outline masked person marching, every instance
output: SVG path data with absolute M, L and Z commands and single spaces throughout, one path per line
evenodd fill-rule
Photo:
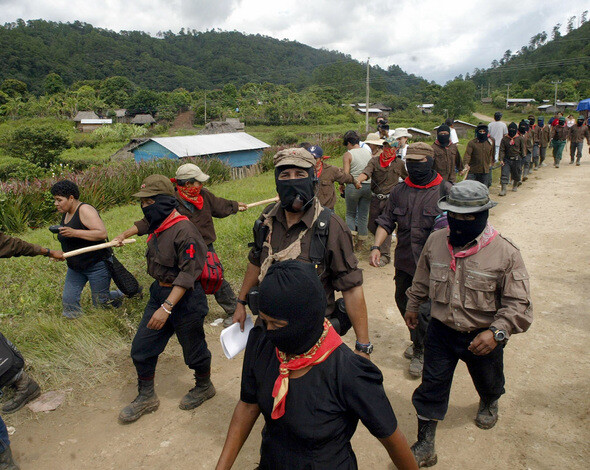
M 513 191 L 517 191 L 517 187 L 521 185 L 521 173 L 522 167 L 521 162 L 526 154 L 526 146 L 525 142 L 521 137 L 517 135 L 518 127 L 513 121 L 508 125 L 508 135 L 503 137 L 500 146 L 500 161 L 502 166 L 501 173 L 501 190 L 498 196 L 505 196 L 508 183 L 511 177 L 513 182 Z
M 203 323 L 208 311 L 206 295 L 198 279 L 205 265 L 207 248 L 200 233 L 189 219 L 179 213 L 174 187 L 169 178 L 156 174 L 148 177 L 144 180 L 139 191 L 133 195 L 141 200 L 142 211 L 148 224 L 144 231 L 140 230 L 139 235 L 149 234 L 147 241 L 147 272 L 155 279 L 150 288 L 150 297 L 132 343 L 131 354 L 138 376 L 138 396 L 119 413 L 120 423 L 129 423 L 137 420 L 144 414 L 158 409 L 159 401 L 154 390 L 154 376 L 159 355 L 163 352 L 171 336 L 175 333 L 182 348 L 185 362 L 194 372 L 195 386 L 181 399 L 179 407 L 185 410 L 196 408 L 215 395 L 215 389 L 210 380 L 211 356 L 206 344 Z M 128 230 L 116 238 L 121 242 Z
M 369 357 L 373 347 L 369 340 L 367 313 L 362 284 L 363 277 L 353 250 L 351 233 L 342 220 L 329 209 L 323 208 L 315 195 L 317 180 L 315 172 L 315 158 L 304 148 L 283 149 L 274 156 L 276 188 L 281 201 L 266 208 L 254 226 L 254 243 L 248 257 L 249 261 L 238 299 L 238 306 L 234 315 L 234 322 L 240 322 L 242 329 L 246 316 L 246 295 L 263 280 L 269 268 L 274 262 L 295 259 L 314 264 L 323 286 L 327 300 L 325 313 L 340 334 L 344 334 L 352 324 L 357 340 L 355 348 L 358 353 Z M 335 290 L 341 291 L 343 298 L 335 301 Z
M 398 469 L 410 470 L 418 468 L 404 436 L 397 425 L 397 420 L 384 390 L 382 374 L 376 366 L 367 360 L 354 354 L 345 344 L 324 315 L 326 304 L 323 287 L 312 264 L 294 260 L 287 260 L 270 266 L 256 293 L 249 298 L 253 312 L 258 313 L 261 320 L 250 332 L 243 363 L 240 399 L 235 408 L 224 446 L 216 470 L 230 470 L 261 412 L 265 419 L 258 469 L 263 470 L 294 470 L 301 469 L 334 470 L 353 470 L 359 468 L 350 441 L 360 420 L 381 443 Z
M 406 290 L 410 287 L 422 249 L 434 227 L 436 217 L 443 212 L 437 207 L 437 201 L 450 190 L 451 184 L 443 181 L 442 176 L 433 169 L 433 150 L 428 144 L 419 142 L 409 145 L 406 157 L 406 165 L 409 176 L 401 183 L 393 187 L 383 211 L 376 221 L 377 227 L 374 245 L 371 252 L 371 265 L 378 267 L 382 256 L 380 249 L 385 239 L 397 228 L 397 243 L 394 256 L 395 276 L 395 300 L 402 317 L 405 312 L 407 303 Z M 404 356 L 411 359 L 408 371 L 412 377 L 420 377 L 422 372 L 423 356 L 423 342 L 429 319 L 429 309 L 427 303 L 422 307 L 419 327 L 410 331 L 413 345 L 405 351 Z
M 583 142 L 585 137 L 589 146 L 590 146 L 590 131 L 588 127 L 584 122 L 584 116 L 579 116 L 575 124 L 569 128 L 570 150 L 570 158 L 571 156 L 570 164 L 574 164 L 574 159 L 576 159 L 576 165 L 579 166 L 580 164 L 583 152 Z M 577 151 L 577 157 L 575 156 Z
M 562 114 L 557 120 L 557 124 L 552 128 L 551 133 L 551 141 L 553 149 L 554 165 L 555 168 L 559 168 L 563 153 L 563 151 L 566 145 L 567 139 L 569 132 L 569 128 L 566 126 L 565 119 Z
M 423 249 L 411 287 L 407 292 L 408 302 L 405 317 L 407 325 L 414 329 L 419 326 L 418 309 L 423 302 L 431 298 L 431 318 L 425 341 L 424 368 L 421 385 L 415 390 L 412 400 L 418 416 L 418 440 L 412 447 L 418 465 L 427 467 L 436 464 L 435 435 L 437 423 L 445 418 L 454 371 L 459 360 L 464 361 L 480 398 L 479 406 L 475 422 L 481 429 L 490 429 L 496 424 L 498 417 L 498 400 L 504 392 L 503 350 L 510 335 L 527 331 L 532 321 L 532 306 L 530 296 L 529 277 L 519 250 L 512 242 L 498 233 L 488 222 L 489 209 L 497 204 L 490 200 L 488 188 L 479 182 L 466 180 L 453 186 L 448 196 L 442 197 L 438 204 L 440 210 L 448 211 L 448 230 L 439 230 L 430 236 Z
M 547 166 L 544 162 L 546 156 L 546 152 L 550 139 L 551 126 L 545 124 L 544 118 L 540 116 L 537 121 L 537 124 L 534 129 L 533 134 L 533 156 L 534 170 L 538 170 L 542 166 Z
M 488 136 L 488 126 L 481 123 L 476 127 L 476 138 L 472 140 L 468 143 L 464 157 L 464 166 L 463 173 L 468 173 L 466 179 L 478 181 L 490 188 L 492 183 L 490 170 L 494 161 L 494 151 L 495 145 L 493 139 Z
M 521 161 L 522 173 L 521 178 L 523 182 L 528 179 L 528 175 L 531 169 L 532 163 L 533 137 L 531 127 L 528 121 L 523 119 L 519 124 L 518 129 L 518 134 L 525 143 L 525 153 Z
M 456 144 L 451 142 L 450 127 L 446 124 L 441 124 L 437 130 L 437 140 L 431 145 L 434 152 L 434 170 L 440 174 L 444 180 L 453 183 L 456 181 L 456 173 L 462 170 L 463 167 L 459 150 Z

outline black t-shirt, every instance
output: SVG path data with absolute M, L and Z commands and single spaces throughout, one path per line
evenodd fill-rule
M 350 441 L 360 420 L 376 438 L 389 437 L 397 429 L 397 420 L 382 385 L 383 379 L 381 372 L 373 363 L 355 354 L 343 343 L 324 362 L 314 366 L 302 377 L 290 380 L 284 416 L 276 420 L 271 419 L 273 401 L 272 390 L 278 375 L 279 365 L 274 346 L 266 338 L 263 328 L 258 326 L 251 330 L 244 358 L 241 388 L 241 401 L 252 404 L 258 404 L 266 422 L 262 436 L 260 469 L 287 470 L 357 470 L 357 463 Z

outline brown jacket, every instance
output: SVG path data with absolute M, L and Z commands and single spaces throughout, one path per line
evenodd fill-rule
M 362 270 L 358 266 L 358 261 L 353 251 L 352 234 L 341 218 L 332 213 L 326 245 L 326 255 L 317 270 L 325 290 L 328 302 L 326 316 L 330 315 L 335 310 L 335 298 L 334 291 L 346 291 L 363 284 Z M 274 253 L 283 250 L 296 240 L 301 232 L 312 225 L 314 210 L 313 206 L 307 210 L 299 222 L 288 228 L 284 211 L 279 204 L 275 204 L 270 210 L 266 209 L 263 214 L 267 213 L 272 221 L 272 236 L 270 243 Z M 313 229 L 310 229 L 303 237 L 301 241 L 301 254 L 297 259 L 306 262 L 311 262 L 309 254 Z M 254 266 L 261 266 L 262 262 L 268 257 L 268 248 L 264 247 L 259 257 L 255 257 L 254 248 L 250 251 L 248 259 Z M 264 215 L 261 215 L 260 220 L 264 220 Z
M 24 256 L 35 256 L 45 254 L 46 249 L 41 247 L 40 245 L 32 244 L 18 238 L 11 237 L 5 234 L 0 232 L 0 258 L 6 258 Z
M 568 136 L 569 131 L 568 127 L 564 125 L 562 126 L 558 125 L 558 126 L 553 127 L 551 131 L 551 140 L 562 141 L 566 141 Z
M 499 158 L 500 161 L 504 161 L 506 159 L 512 160 L 519 159 L 526 156 L 526 145 L 524 139 L 520 136 L 516 136 L 513 138 L 507 135 L 502 138 L 500 145 Z M 510 144 L 512 140 L 514 143 Z
M 401 158 L 396 157 L 386 168 L 383 168 L 380 163 L 380 156 L 376 156 L 371 158 L 371 159 L 363 171 L 363 172 L 371 181 L 371 189 L 374 194 L 381 194 L 385 195 L 390 193 L 394 186 L 398 184 L 400 178 L 405 179 L 407 175 L 404 162 Z
M 439 230 L 431 235 L 425 245 L 416 270 L 412 285 L 407 292 L 408 300 L 407 311 L 417 312 L 420 304 L 431 298 L 431 315 L 449 327 L 459 331 L 467 332 L 492 326 L 506 331 L 508 335 L 526 331 L 532 322 L 533 312 L 530 294 L 529 277 L 519 250 L 511 241 L 499 235 L 477 253 L 463 258 L 456 258 L 456 272 L 450 269 L 451 257 L 448 246 L 447 230 Z
M 533 140 L 534 144 L 539 144 L 540 147 L 547 147 L 550 140 L 551 127 L 549 125 L 545 125 L 542 127 L 536 125 L 533 132 Z
M 447 181 L 454 183 L 456 180 L 456 172 L 462 170 L 463 166 L 459 150 L 456 144 L 450 144 L 446 147 L 442 147 L 437 141 L 431 145 L 434 151 L 434 169 Z
M 522 136 L 525 142 L 526 149 L 526 153 L 530 153 L 532 152 L 533 144 L 533 136 L 534 128 L 528 131 L 523 135 Z
M 394 267 L 413 276 L 423 247 L 433 228 L 435 218 L 443 212 L 436 204 L 441 197 L 447 195 L 451 188 L 451 184 L 443 181 L 440 185 L 425 189 L 409 187 L 404 181 L 393 188 L 384 210 L 375 223 L 385 229 L 388 234 L 392 233 L 397 225 L 397 242 L 394 255 Z
M 318 190 L 317 195 L 319 201 L 322 206 L 334 209 L 337 199 L 336 193 L 334 187 L 334 183 L 337 182 L 341 184 L 348 184 L 354 183 L 354 177 L 351 175 L 344 172 L 342 168 L 330 165 L 324 162 L 322 172 L 319 178 Z
M 495 144 L 493 139 L 489 138 L 483 142 L 479 142 L 477 138 L 470 141 L 467 146 L 463 159 L 464 165 L 470 165 L 469 173 L 475 174 L 488 173 L 494 161 L 495 151 Z
M 587 125 L 578 126 L 576 122 L 569 130 L 569 140 L 574 143 L 579 143 L 584 141 L 585 137 L 590 146 L 590 131 Z

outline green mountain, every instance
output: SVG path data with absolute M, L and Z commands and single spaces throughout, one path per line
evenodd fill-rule
M 72 23 L 58 23 L 41 20 L 18 21 L 0 26 L 0 81 L 9 78 L 21 80 L 27 84 L 29 90 L 38 93 L 42 92 L 44 78 L 51 73 L 59 74 L 66 85 L 85 80 L 101 80 L 111 76 L 124 76 L 140 87 L 163 91 L 181 87 L 192 91 L 197 88 L 210 89 L 229 83 L 239 86 L 249 82 L 269 82 L 279 84 L 291 84 L 298 90 L 310 85 L 333 86 L 342 92 L 362 96 L 367 66 L 342 53 L 316 49 L 294 41 L 280 40 L 260 35 L 247 35 L 237 32 L 208 31 L 204 32 L 181 30 L 177 35 L 169 31 L 154 37 L 139 31 L 122 31 L 118 33 L 77 21 Z M 407 74 L 395 65 L 386 70 L 372 66 L 372 89 L 388 94 L 407 95 L 429 84 L 422 78 Z

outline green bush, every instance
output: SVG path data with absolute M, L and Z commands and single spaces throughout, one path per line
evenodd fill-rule
M 298 143 L 298 136 L 293 133 L 280 129 L 273 133 L 272 137 L 272 141 L 274 145 L 292 145 Z
M 12 157 L 3 157 L 0 161 L 0 181 L 5 181 L 10 179 L 25 180 L 39 178 L 46 174 L 46 170 L 26 160 Z
M 145 127 L 128 124 L 118 123 L 110 125 L 105 125 L 95 130 L 91 135 L 91 140 L 97 143 L 117 142 L 126 141 L 132 138 L 144 136 L 148 133 L 148 129 Z
M 19 127 L 13 130 L 3 144 L 8 155 L 18 158 L 22 158 L 42 167 L 47 168 L 58 159 L 59 154 L 69 147 L 69 141 L 66 133 L 48 124 L 44 124 L 36 125 L 32 124 Z
M 92 166 L 99 166 L 107 164 L 109 161 L 111 156 L 119 150 L 125 143 L 124 141 L 122 142 L 115 142 L 100 144 L 90 147 L 71 148 L 67 150 L 60 155 L 60 160 L 65 164 L 67 163 L 73 170 L 78 171 L 84 170 Z

